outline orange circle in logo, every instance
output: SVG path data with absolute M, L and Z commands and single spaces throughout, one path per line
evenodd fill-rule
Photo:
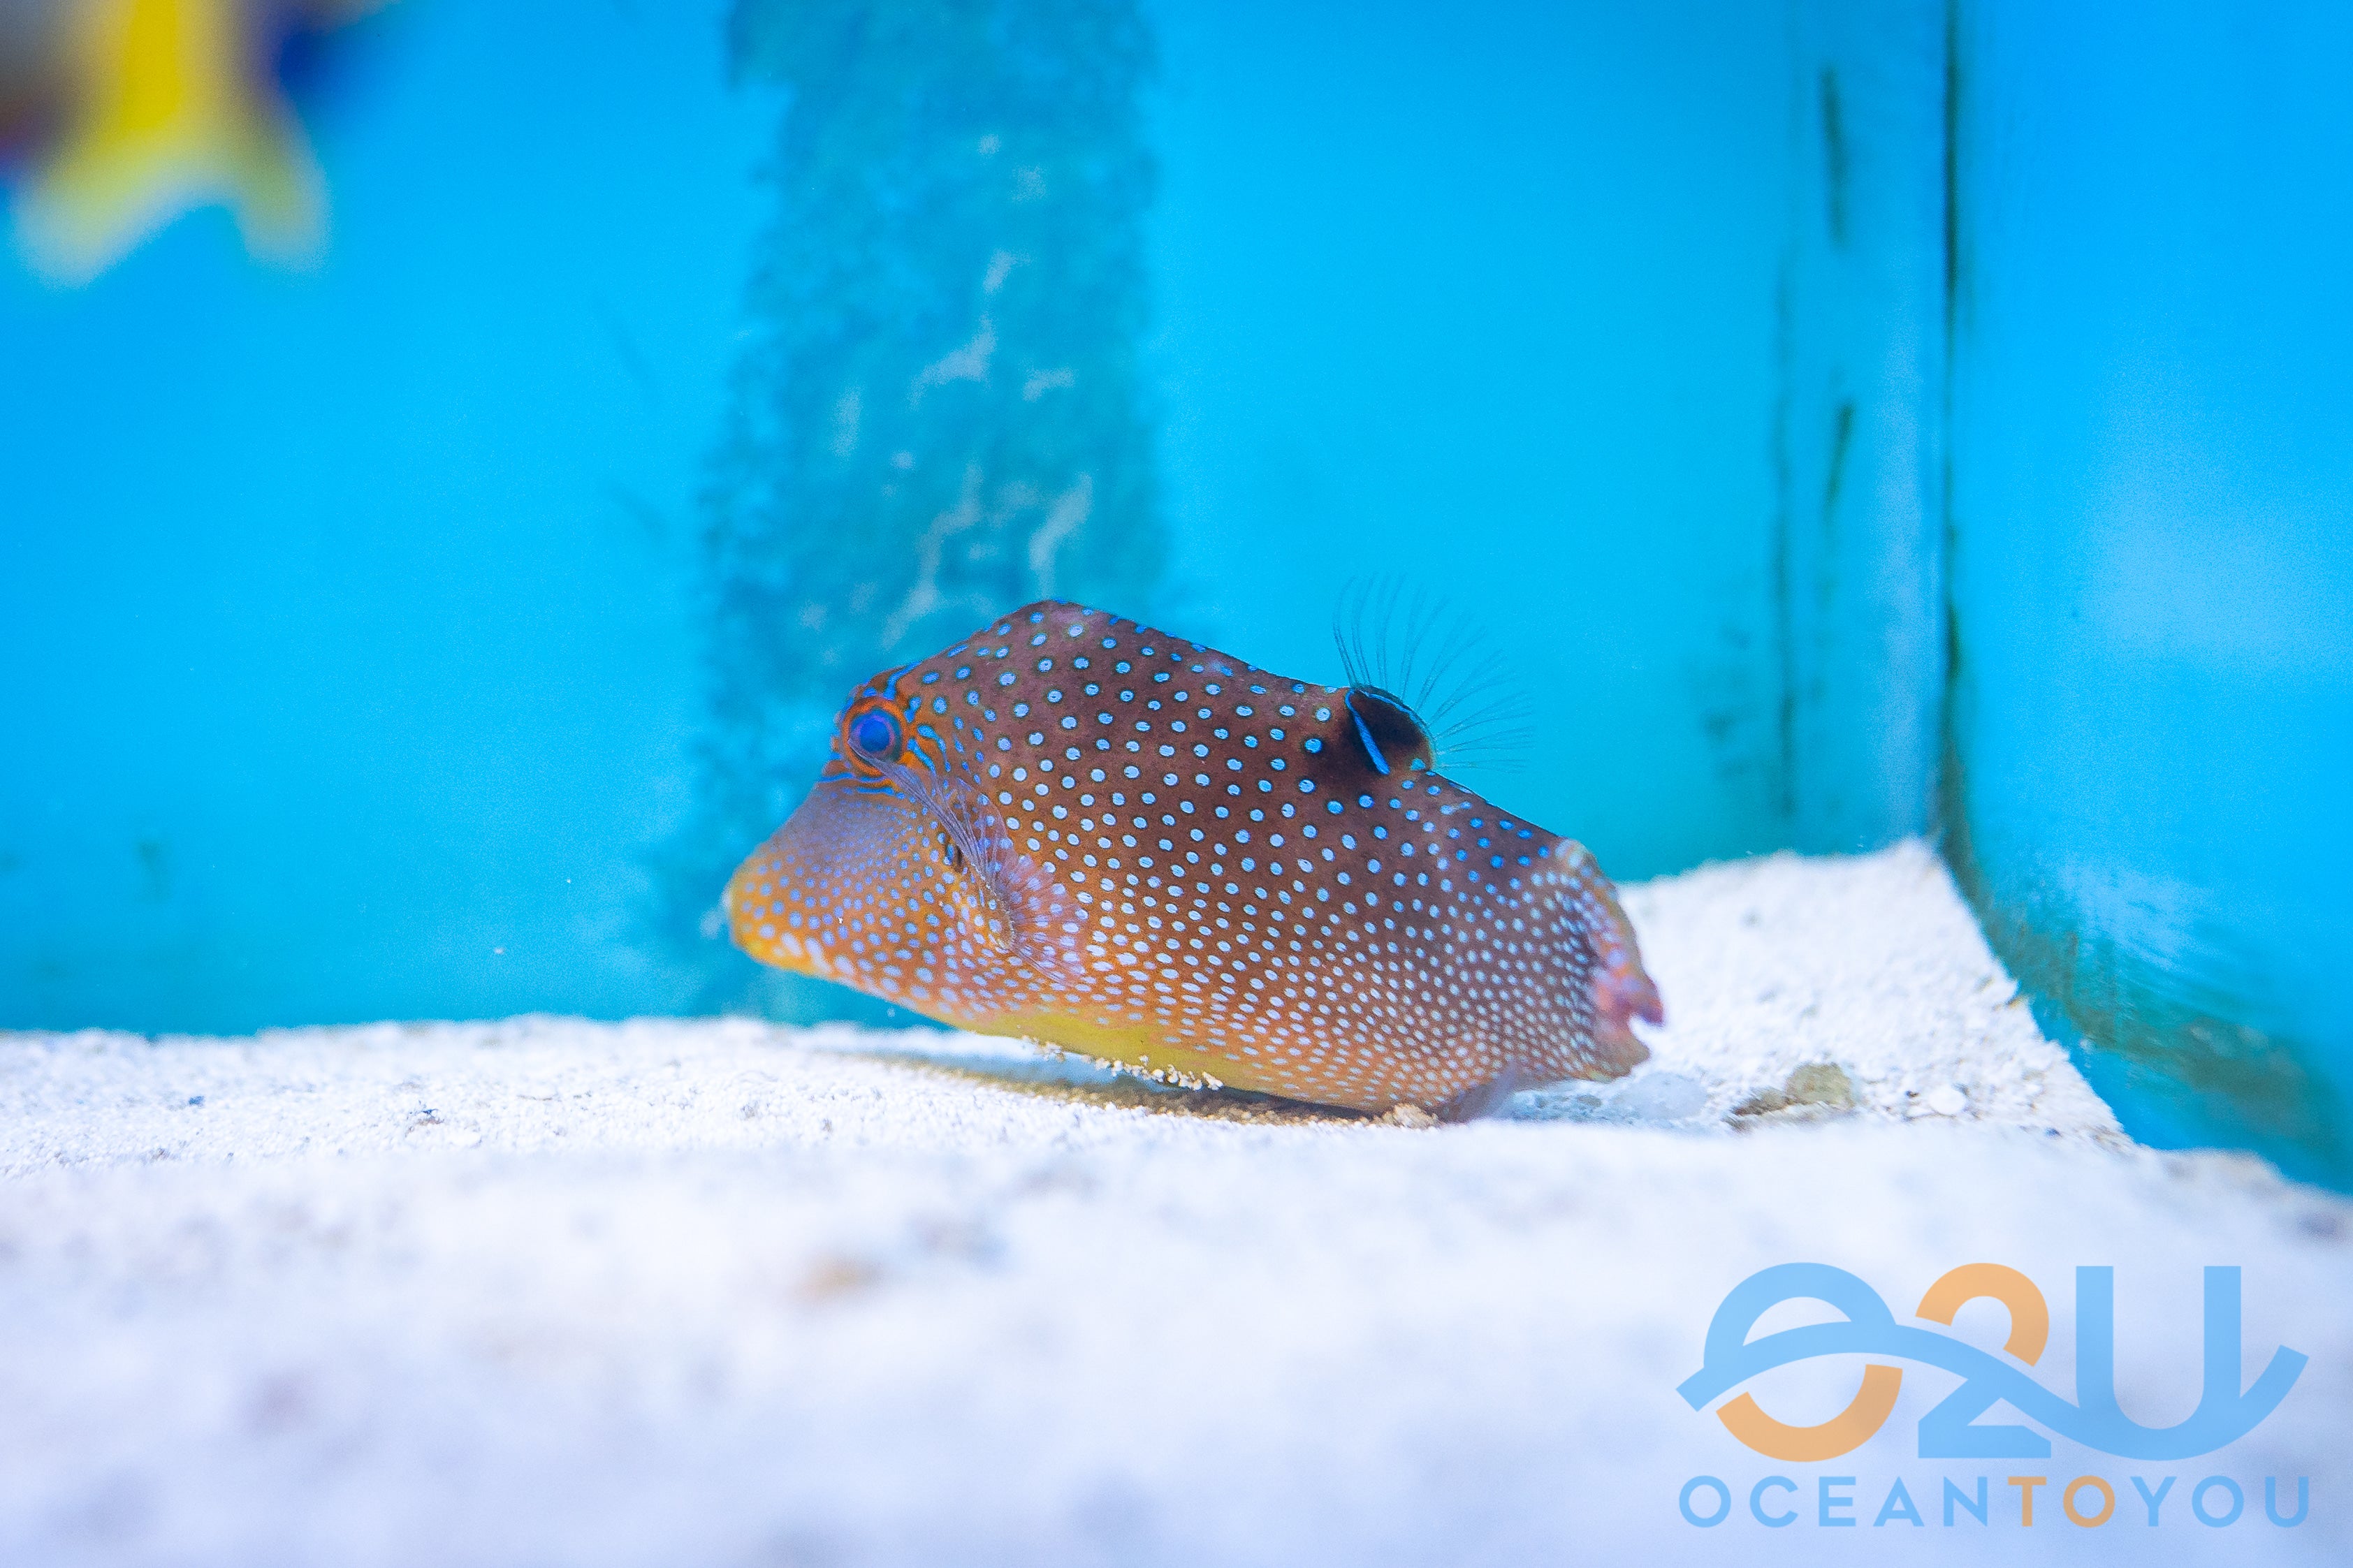
M 1865 1366 L 1862 1385 L 1849 1405 L 1835 1417 L 1816 1426 L 1798 1426 L 1781 1423 L 1764 1412 L 1750 1394 L 1744 1393 L 1719 1408 L 1718 1418 L 1737 1440 L 1768 1458 L 1793 1463 L 1817 1462 L 1839 1457 L 1861 1446 L 1878 1431 L 1891 1415 L 1900 1390 L 1901 1369 L 1872 1363 Z

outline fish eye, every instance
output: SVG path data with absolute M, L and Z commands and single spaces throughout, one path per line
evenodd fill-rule
M 900 748 L 901 731 L 897 720 L 886 710 L 875 708 L 852 720 L 849 727 L 849 739 L 856 749 L 871 757 L 884 757 L 895 754 Z

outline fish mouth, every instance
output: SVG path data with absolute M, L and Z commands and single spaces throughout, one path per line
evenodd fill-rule
M 837 780 L 822 780 L 783 825 L 733 871 L 722 899 L 731 939 L 748 957 L 775 967 L 832 980 L 955 1023 L 923 999 L 921 970 L 938 968 L 945 949 L 971 944 L 962 962 L 1003 964 L 1045 983 L 1066 982 L 1078 972 L 1076 910 L 1048 871 L 1013 851 L 978 791 L 963 779 L 917 780 L 904 768 L 891 793 L 862 790 Z M 906 921 L 935 901 L 947 924 L 918 936 Z
M 756 962 L 790 972 L 822 976 L 828 974 L 823 950 L 791 929 L 783 911 L 757 889 L 780 885 L 785 861 L 785 831 L 781 829 L 735 868 L 723 892 L 720 900 L 731 942 Z
M 858 800 L 821 783 L 766 840 L 735 868 L 721 898 L 733 945 L 756 962 L 790 972 L 830 979 L 843 979 L 826 946 L 827 934 L 839 928 L 828 915 L 828 904 L 841 890 L 871 886 L 890 869 L 877 853 L 876 825 L 864 820 Z

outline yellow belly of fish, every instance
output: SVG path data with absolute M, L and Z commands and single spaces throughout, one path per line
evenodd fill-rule
M 762 937 L 752 921 L 737 921 L 737 942 L 755 959 L 776 967 L 842 983 L 952 1026 L 1042 1044 L 1117 1067 L 1185 1084 L 1243 1089 L 1381 1114 L 1406 1099 L 1432 1105 L 1477 1080 L 1467 1072 L 1460 1083 L 1433 1082 L 1373 1091 L 1339 1086 L 1296 1061 L 1255 1058 L 1176 1043 L 1150 1026 L 1095 1020 L 1046 999 L 1051 988 L 1011 967 L 971 985 L 970 994 L 1007 999 L 1029 992 L 1025 1005 L 966 1007 L 947 1004 L 920 983 L 904 984 L 865 969 L 786 931 Z
M 962 1025 L 983 1033 L 1009 1034 L 1117 1067 L 1193 1086 L 1238 1089 L 1295 1098 L 1303 1097 L 1295 1074 L 1273 1066 L 1174 1044 L 1130 1027 L 1104 1026 L 1066 1016 L 1023 1020 L 997 1020 Z M 1386 1110 L 1388 1105 L 1359 1105 L 1354 1109 Z

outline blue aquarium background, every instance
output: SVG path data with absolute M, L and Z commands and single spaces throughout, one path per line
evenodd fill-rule
M 43 265 L 34 193 L 55 154 L 0 69 L 0 133 L 16 188 L 0 298 L 0 1026 L 217 1032 L 391 1017 L 754 1010 L 795 1018 L 858 1013 L 854 997 L 762 973 L 715 935 L 719 882 L 805 787 L 832 706 L 853 681 L 1041 593 L 1094 599 L 1291 674 L 1336 679 L 1331 621 L 1354 583 L 1402 581 L 1473 622 L 1530 720 L 1526 744 L 1475 764 L 1480 787 L 1588 844 L 1621 879 L 1782 848 L 1831 853 L 1933 835 L 2044 1020 L 2144 1140 L 2253 1147 L 2301 1175 L 2353 1184 L 2352 832 L 2340 804 L 2353 743 L 2353 325 L 2338 278 L 2353 225 L 2353 28 L 2336 9 L 1945 4 L 1277 5 L 1123 0 L 824 0 L 595 6 L 399 0 L 277 58 L 324 202 L 316 245 L 290 259 L 205 198 L 86 278 Z

